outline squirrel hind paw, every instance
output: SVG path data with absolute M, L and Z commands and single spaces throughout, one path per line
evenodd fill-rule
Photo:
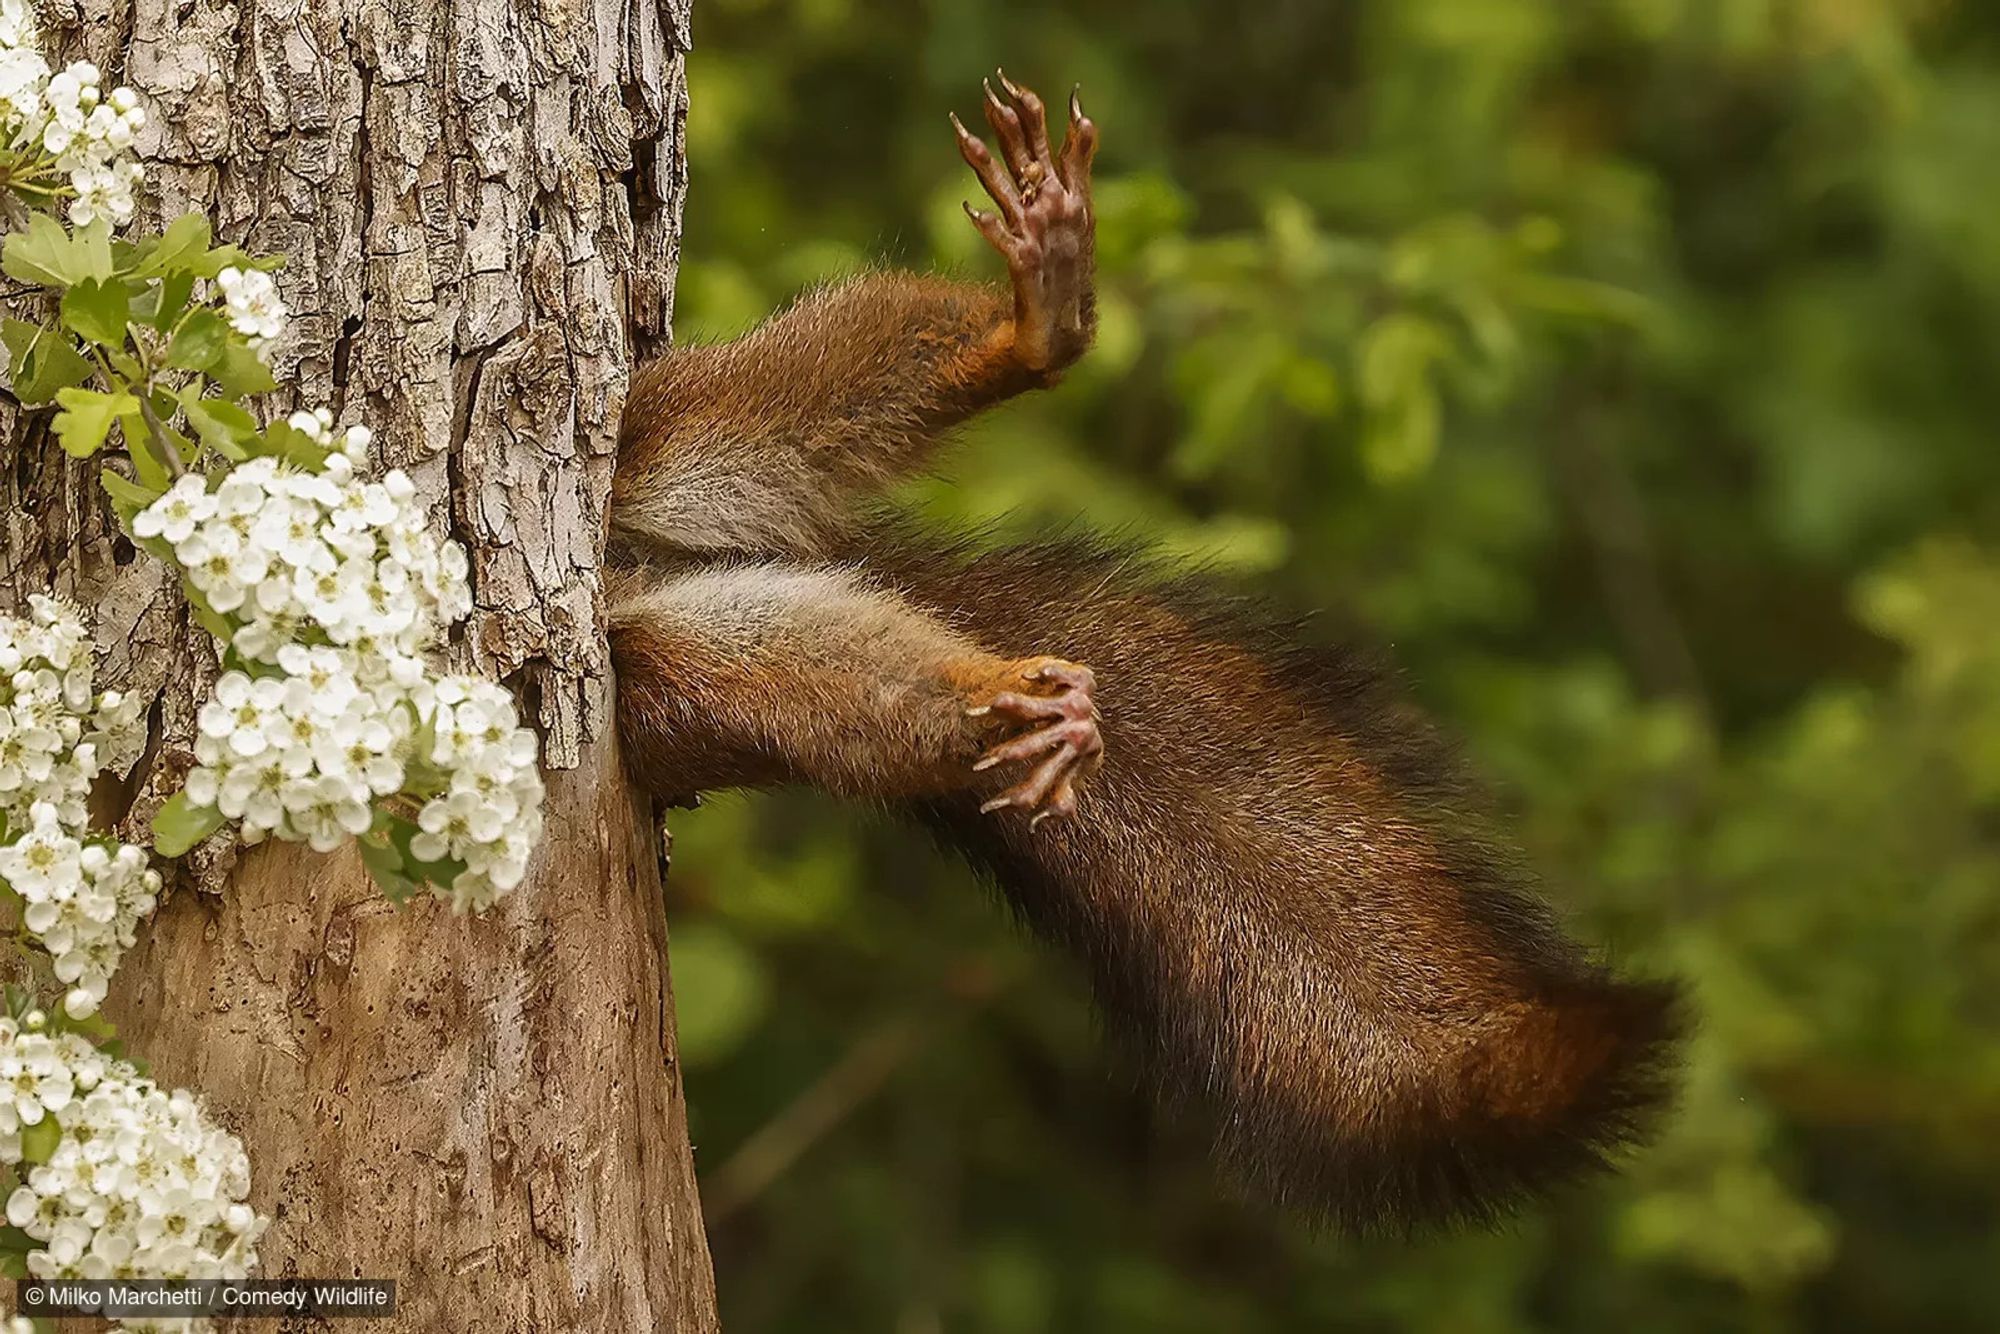
M 1026 728 L 992 745 L 971 767 L 981 773 L 1001 766 L 1034 762 L 1027 776 L 981 804 L 982 815 L 1013 809 L 1029 812 L 1031 832 L 1051 817 L 1070 817 L 1078 807 L 1078 786 L 1102 765 L 1104 748 L 1095 696 L 1096 678 L 1089 668 L 1060 659 L 1046 658 L 1029 661 L 1020 672 L 1020 678 L 1031 686 L 1054 687 L 1048 694 L 1005 690 L 967 712 L 974 717 L 997 716 Z

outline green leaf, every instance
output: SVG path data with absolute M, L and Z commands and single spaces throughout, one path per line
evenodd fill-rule
M 171 276 L 191 282 L 195 275 L 195 265 L 201 263 L 207 252 L 211 238 L 211 229 L 207 217 L 198 213 L 186 213 L 175 219 L 150 248 L 142 248 L 131 270 L 132 276 L 139 278 Z
M 228 397 L 237 398 L 271 391 L 277 387 L 276 381 L 259 353 L 240 340 L 230 339 L 219 361 L 208 369 L 209 376 Z
M 50 215 L 35 213 L 25 230 L 10 233 L 0 249 L 0 271 L 21 282 L 48 287 L 63 287 L 91 276 L 87 258 L 65 228 Z
M 130 292 L 126 282 L 116 279 L 102 282 L 92 279 L 74 285 L 63 295 L 60 305 L 61 315 L 66 326 L 84 338 L 107 347 L 122 347 L 126 339 L 130 317 Z
M 157 489 L 137 483 L 110 469 L 106 469 L 100 475 L 101 484 L 114 501 L 145 509 L 165 493 L 163 489 Z
M 229 341 L 229 326 L 216 311 L 200 309 L 191 313 L 171 341 L 167 350 L 167 364 L 177 368 L 205 372 L 220 359 Z
M 155 853 L 164 857 L 179 857 L 219 829 L 224 822 L 224 816 L 213 806 L 195 806 L 183 790 L 170 798 L 155 814 L 152 821 Z
M 143 486 L 156 489 L 162 493 L 170 486 L 173 479 L 152 436 L 149 425 L 138 411 L 136 399 L 133 411 L 121 416 L 119 423 L 133 464 L 136 479 Z M 181 434 L 168 427 L 166 433 L 169 442 L 185 458 L 190 444 Z
M 134 307 L 135 311 L 154 328 L 163 331 L 171 328 L 185 311 L 195 280 L 192 274 L 180 272 L 164 276 Z
M 382 892 L 391 902 L 400 905 L 419 892 L 421 886 L 404 873 L 404 859 L 400 850 L 387 841 L 386 837 L 372 832 L 356 841 L 364 864 Z
M 85 1038 L 101 1050 L 113 1055 L 120 1055 L 123 1044 L 114 1023 L 100 1011 L 80 1019 L 72 1017 L 59 1006 L 49 1014 L 49 1026 L 52 1031 L 75 1033 Z
M 257 438 L 257 426 L 250 413 L 240 406 L 222 399 L 202 399 L 197 388 L 182 390 L 178 398 L 190 424 L 203 441 L 229 458 L 239 461 L 250 456 L 245 443 Z
M 225 268 L 249 269 L 274 267 L 276 261 L 272 259 L 258 260 L 234 245 L 224 245 L 208 251 L 203 255 L 189 262 L 187 266 L 189 271 L 202 278 L 214 278 Z
M 405 873 L 417 881 L 447 887 L 467 869 L 465 862 L 449 858 L 434 862 L 427 862 L 418 858 L 411 848 L 411 842 L 421 830 L 415 823 L 401 817 L 390 817 L 385 829 L 401 856 Z
M 100 484 L 108 495 L 123 524 L 129 529 L 133 516 L 148 507 L 164 493 L 164 489 L 155 489 L 135 482 L 108 468 L 100 470 Z
M 81 388 L 71 387 L 60 390 L 56 396 L 63 409 L 55 418 L 52 428 L 65 450 L 74 457 L 90 457 L 101 448 L 113 422 L 119 415 L 137 410 L 139 402 L 132 395 L 121 392 L 109 394 Z
M 186 599 L 198 622 L 219 642 L 228 643 L 233 639 L 235 627 L 229 619 L 211 607 L 202 593 L 185 577 L 182 582 L 183 595 Z
M 32 1126 L 22 1126 L 20 1134 L 23 1161 L 38 1164 L 48 1163 L 61 1141 L 62 1133 L 60 1124 L 52 1114 L 45 1114 L 41 1121 Z
M 109 222 L 101 218 L 73 232 L 72 241 L 73 249 L 81 269 L 78 280 L 85 278 L 108 280 L 114 273 L 111 248 L 111 232 Z
M 128 381 L 137 382 L 145 379 L 145 368 L 138 360 L 127 352 L 119 349 L 108 349 L 104 351 L 105 358 L 116 372 Z
M 1385 483 L 1403 481 L 1427 469 L 1437 452 L 1442 406 L 1432 370 L 1450 352 L 1450 339 L 1435 323 L 1422 317 L 1398 312 L 1378 320 L 1361 336 L 1359 380 L 1362 398 L 1370 413 L 1361 444 L 1360 458 L 1373 480 Z
M 0 1226 L 0 1253 L 13 1253 L 18 1254 L 40 1249 L 43 1243 L 37 1240 L 19 1228 L 11 1226 Z
M 282 422 L 277 422 L 266 433 L 266 448 L 259 452 L 273 455 L 305 471 L 316 472 L 321 470 L 330 451 L 312 438 Z
M 16 380 L 15 393 L 22 403 L 29 405 L 42 405 L 54 400 L 60 392 L 86 383 L 95 371 L 93 365 L 64 338 L 51 338 L 38 348 L 30 363 L 28 376 Z
M 1372 408 L 1388 408 L 1426 382 L 1432 366 L 1448 353 L 1451 345 L 1446 334 L 1433 322 L 1419 315 L 1395 313 L 1379 319 L 1364 332 L 1360 340 L 1359 384 L 1364 402 Z
M 0 321 L 0 343 L 4 343 L 14 364 L 18 366 L 21 361 L 44 335 L 46 331 L 40 326 L 10 317 Z
M 58 391 L 84 383 L 93 373 L 94 367 L 72 344 L 67 334 L 8 318 L 0 326 L 0 338 L 4 340 L 11 356 L 14 394 L 22 403 L 33 406 L 53 401 Z

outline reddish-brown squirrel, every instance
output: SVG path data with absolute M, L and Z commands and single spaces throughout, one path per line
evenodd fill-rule
M 1600 1162 L 1666 1098 L 1677 1006 L 1670 986 L 1619 980 L 1561 933 L 1505 855 L 1483 837 L 1428 729 L 1355 656 L 1302 646 L 1293 626 L 1120 548 L 1078 541 L 994 552 L 961 549 L 861 518 L 870 494 L 924 464 L 941 438 L 976 411 L 1059 379 L 1094 335 L 1092 161 L 1099 134 L 1073 95 L 1061 152 L 1051 149 L 1043 102 L 1004 77 L 984 102 L 999 156 L 952 118 L 960 149 L 998 209 L 966 212 L 1008 264 L 1012 291 L 902 274 L 877 273 L 814 293 L 734 343 L 678 350 L 638 372 L 625 411 L 611 517 L 626 567 L 612 579 L 611 630 L 624 743 L 637 776 L 663 798 L 723 787 L 801 783 L 908 811 L 993 874 L 1027 923 L 1086 965 L 1101 1004 L 1166 1097 L 1209 1118 L 1225 1165 L 1269 1197 L 1354 1228 L 1485 1217 Z

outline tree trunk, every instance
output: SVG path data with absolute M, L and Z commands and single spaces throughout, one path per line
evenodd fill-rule
M 515 0 L 81 0 L 81 13 L 43 14 L 56 55 L 87 56 L 144 97 L 151 217 L 205 209 L 224 238 L 289 257 L 279 282 L 295 319 L 276 353 L 280 412 L 321 405 L 375 428 L 382 463 L 404 467 L 472 553 L 477 609 L 456 651 L 472 667 L 513 682 L 542 731 L 550 781 L 547 837 L 528 882 L 485 919 L 462 920 L 429 903 L 393 910 L 349 852 L 324 857 L 290 845 L 200 852 L 121 969 L 107 1011 L 160 1080 L 196 1089 L 249 1148 L 258 1207 L 276 1220 L 261 1248 L 265 1275 L 392 1277 L 399 1282 L 399 1329 L 712 1331 L 717 1321 L 675 1057 L 655 821 L 621 779 L 594 594 L 616 430 L 633 346 L 666 334 L 683 186 L 687 0 L 600 0 L 589 6 Z M 100 679 L 157 697 L 157 743 L 134 778 L 132 821 L 141 825 L 190 765 L 189 722 L 216 664 L 162 569 L 118 541 L 90 468 L 65 464 L 39 420 L 0 412 L 11 463 L 0 477 L 0 575 L 8 601 L 51 585 L 84 605 L 111 654 Z

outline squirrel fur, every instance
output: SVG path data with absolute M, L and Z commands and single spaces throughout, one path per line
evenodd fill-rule
M 1564 935 L 1463 790 L 1449 752 L 1362 654 L 1311 647 L 1296 624 L 1119 545 L 1082 539 L 990 552 L 866 517 L 874 493 L 922 466 L 942 437 L 974 412 L 1056 379 L 1088 347 L 1094 327 L 1090 170 L 1098 134 L 1073 95 L 1062 148 L 1052 149 L 1042 101 L 1004 78 L 984 103 L 1000 152 L 952 124 L 997 212 L 966 211 L 1010 267 L 1007 289 L 881 272 L 817 292 L 733 343 L 677 350 L 638 371 L 628 398 L 613 489 L 610 616 L 623 746 L 636 777 L 664 800 L 712 788 L 800 783 L 903 810 L 990 873 L 1031 928 L 1084 963 L 1101 1006 L 1164 1098 L 1207 1119 L 1223 1166 L 1269 1199 L 1355 1230 L 1489 1218 L 1593 1167 L 1636 1134 L 1667 1099 L 1681 1011 L 1670 984 L 1622 979 Z

